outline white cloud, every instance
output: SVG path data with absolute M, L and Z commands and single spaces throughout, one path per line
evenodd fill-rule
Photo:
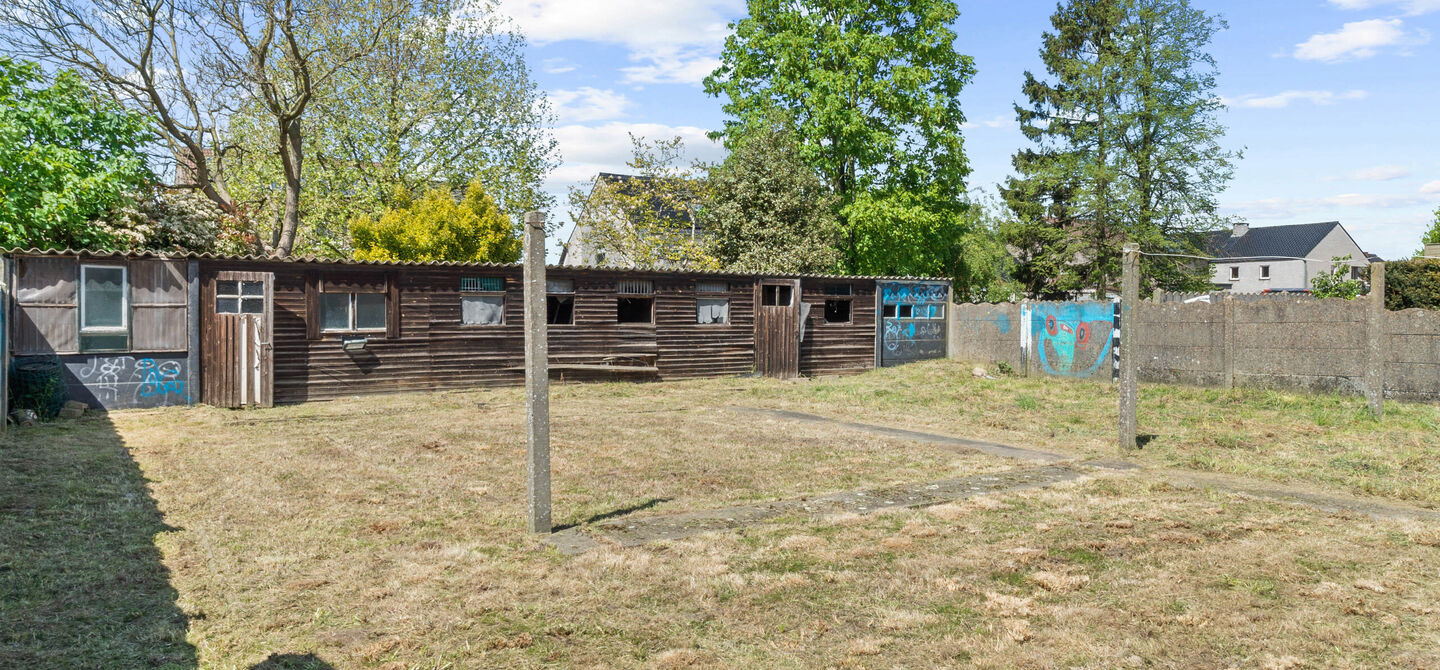
M 583 87 L 573 90 L 558 90 L 550 93 L 549 97 L 555 108 L 557 118 L 562 123 L 578 123 L 616 119 L 624 116 L 627 108 L 633 104 L 624 94 L 608 89 L 603 90 L 590 87 Z
M 514 18 L 531 42 L 540 46 L 566 40 L 579 40 L 622 46 L 629 51 L 628 59 L 637 65 L 621 69 L 626 83 L 697 83 L 712 71 L 718 62 L 716 57 L 728 31 L 729 17 L 743 14 L 743 0 L 582 0 L 501 0 L 499 11 Z
M 1288 107 L 1292 102 L 1307 101 L 1316 105 L 1331 105 L 1340 101 L 1365 99 L 1369 93 L 1363 90 L 1352 90 L 1339 93 L 1327 90 L 1288 90 L 1277 94 L 1266 96 L 1249 94 L 1236 98 L 1222 98 L 1221 102 L 1229 107 L 1242 108 L 1278 109 Z
M 982 127 L 998 129 L 1014 127 L 1016 123 L 1013 115 L 1002 114 L 987 120 L 978 122 L 968 121 L 962 124 L 962 128 L 972 129 Z
M 1427 200 L 1422 196 L 1399 194 L 1365 194 L 1349 193 L 1323 198 L 1319 201 L 1321 205 L 1337 207 L 1390 208 L 1407 207 L 1423 203 Z
M 564 58 L 547 58 L 542 61 L 541 66 L 542 71 L 551 74 L 562 74 L 576 70 L 577 67 Z
M 724 158 L 725 152 L 720 143 L 709 140 L 704 129 L 692 126 L 672 126 L 654 123 L 627 123 L 615 121 L 597 126 L 588 126 L 576 124 L 558 126 L 554 132 L 565 164 L 549 175 L 546 187 L 548 191 L 563 191 L 566 186 L 587 181 L 600 171 L 628 173 L 627 163 L 632 153 L 631 135 L 652 139 L 666 139 L 678 136 L 684 140 L 689 160 L 717 161 Z
M 1413 173 L 1407 168 L 1397 165 L 1381 165 L 1357 170 L 1341 177 L 1331 177 L 1325 180 L 1330 181 L 1348 180 L 1353 181 L 1391 181 L 1409 176 Z
M 1433 195 L 1440 194 L 1440 180 L 1433 181 L 1426 184 L 1421 187 L 1420 192 L 1423 194 Z
M 1355 208 L 1368 211 L 1372 210 L 1405 208 L 1424 204 L 1428 201 L 1425 196 L 1410 194 L 1370 194 L 1349 193 L 1317 198 L 1290 198 L 1282 197 L 1226 203 L 1222 208 L 1226 214 L 1243 216 L 1250 219 L 1265 220 L 1293 219 L 1304 215 L 1317 220 L 1332 220 L 1339 218 L 1333 211 L 1342 208 Z
M 1392 5 L 1398 6 L 1408 15 L 1419 15 L 1437 11 L 1440 11 L 1440 0 L 1330 0 L 1330 4 L 1344 10 L 1359 10 Z
M 1347 23 L 1337 32 L 1316 34 L 1296 46 L 1293 55 L 1298 60 L 1314 60 L 1332 63 L 1372 57 L 1376 55 L 1382 47 L 1422 44 L 1428 41 L 1428 35 L 1422 31 L 1411 33 L 1405 30 L 1404 20 L 1398 19 L 1375 19 Z

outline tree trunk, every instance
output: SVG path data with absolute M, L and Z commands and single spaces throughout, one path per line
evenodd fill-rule
M 285 182 L 284 211 L 276 253 L 282 256 L 291 256 L 300 222 L 300 202 L 303 155 L 301 124 L 299 117 L 286 121 L 282 121 L 281 132 L 281 156 Z

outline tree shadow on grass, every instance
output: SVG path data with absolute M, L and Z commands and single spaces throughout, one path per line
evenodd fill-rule
M 580 526 L 623 516 L 654 507 L 674 499 L 668 498 L 650 498 L 643 502 L 595 515 L 575 523 L 556 526 L 552 531 L 557 532 Z
M 250 670 L 334 670 L 333 666 L 312 654 L 273 654 L 257 665 L 252 666 Z
M 166 526 L 141 472 L 108 419 L 102 414 L 30 428 L 13 428 L 0 445 L 0 623 L 0 668 L 161 668 L 175 670 L 197 668 L 196 650 L 185 640 L 189 621 L 176 603 L 177 595 L 154 541 L 157 534 L 175 529 Z

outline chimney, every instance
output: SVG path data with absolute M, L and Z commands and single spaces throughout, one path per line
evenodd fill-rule
M 1249 229 L 1249 224 L 1245 222 L 1237 222 L 1233 224 L 1233 230 L 1232 237 L 1241 237 L 1247 234 Z

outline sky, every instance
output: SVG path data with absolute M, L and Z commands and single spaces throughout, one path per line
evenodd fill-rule
M 1390 259 L 1412 254 L 1440 198 L 1440 0 L 1194 0 L 1193 6 L 1224 18 L 1229 24 L 1210 47 L 1220 66 L 1218 93 L 1229 106 L 1220 119 L 1229 129 L 1223 144 L 1244 154 L 1221 200 L 1222 214 L 1260 226 L 1339 220 L 1364 249 Z M 564 222 L 559 235 L 550 242 L 552 259 L 569 232 L 568 188 L 587 182 L 598 171 L 624 172 L 630 149 L 629 133 L 652 138 L 682 136 L 693 158 L 723 160 L 724 150 L 703 136 L 723 123 L 722 100 L 705 95 L 699 82 L 715 67 L 730 22 L 745 16 L 744 0 L 500 0 L 500 11 L 513 19 L 528 39 L 527 60 L 557 114 L 555 132 L 563 162 L 545 184 L 558 203 L 550 218 Z M 1010 156 L 1026 144 L 1012 113 L 1025 72 L 1044 73 L 1038 52 L 1056 3 L 1044 0 L 958 0 L 956 50 L 973 58 L 979 73 L 960 95 L 966 117 L 965 148 L 973 170 L 967 181 L 972 192 L 990 192 L 1010 174 Z

